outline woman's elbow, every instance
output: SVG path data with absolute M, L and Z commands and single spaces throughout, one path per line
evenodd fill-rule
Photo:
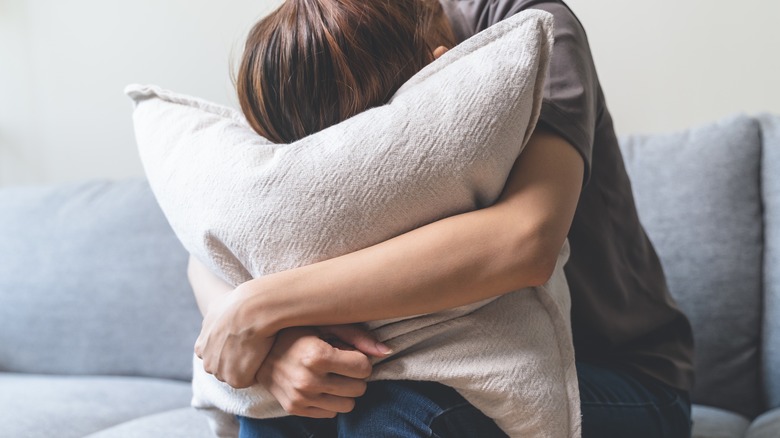
M 540 286 L 548 282 L 558 267 L 559 257 L 563 243 L 559 237 L 551 236 L 542 229 L 540 228 L 525 234 L 516 241 L 515 250 L 515 265 L 512 269 L 516 276 L 515 280 L 520 287 L 533 287 Z
M 555 257 L 540 257 L 540 258 L 534 270 L 535 277 L 534 279 L 533 286 L 540 286 L 546 284 L 550 279 L 553 275 L 556 269 L 557 263 L 557 252 Z

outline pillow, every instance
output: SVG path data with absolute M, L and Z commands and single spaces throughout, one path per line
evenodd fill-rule
M 441 218 L 492 204 L 500 193 L 512 166 L 527 140 L 539 114 L 547 59 L 537 55 L 547 50 L 545 39 L 538 36 L 541 25 L 543 37 L 551 25 L 536 12 L 521 22 L 515 20 L 487 30 L 481 38 L 464 42 L 410 79 L 386 105 L 363 112 L 344 122 L 290 144 L 274 144 L 256 134 L 238 111 L 150 86 L 129 85 L 125 91 L 137 104 L 134 116 L 136 138 L 146 174 L 168 220 L 187 250 L 235 285 L 256 277 L 339 256 L 383 241 Z
M 500 194 L 513 164 L 528 140 L 538 118 L 552 43 L 552 16 L 542 11 L 527 11 L 490 28 L 453 49 L 411 78 L 386 105 L 368 110 L 334 126 L 290 144 L 274 144 L 259 137 L 235 110 L 149 86 L 129 86 L 126 91 L 136 103 L 134 119 L 141 157 L 155 195 L 178 237 L 189 251 L 233 285 L 261 276 L 354 252 L 442 218 L 492 205 Z M 482 382 L 479 397 L 467 398 L 489 414 L 499 410 L 510 424 L 498 423 L 504 429 L 523 436 L 577 436 L 579 404 L 570 334 L 568 291 L 561 267 L 568 254 L 563 250 L 551 287 L 447 311 L 398 321 L 375 321 L 368 324 L 381 340 L 388 340 L 396 355 L 375 367 L 374 379 L 436 380 L 446 384 L 477 382 L 490 368 L 501 382 Z M 284 412 L 261 387 L 235 390 L 204 374 L 201 363 L 195 359 L 194 405 L 254 417 L 283 416 Z M 457 366 L 470 356 L 478 361 L 495 351 L 510 352 L 499 366 L 484 367 L 482 362 L 472 362 L 469 375 Z M 522 411 L 493 409 L 507 400 Z M 428 356 L 422 342 L 436 346 Z M 519 398 L 502 396 L 510 387 Z M 401 353 L 415 344 L 414 354 Z M 270 399 L 275 406 L 258 408 Z M 492 399 L 484 394 L 498 388 Z M 446 330 L 435 326 L 447 321 Z

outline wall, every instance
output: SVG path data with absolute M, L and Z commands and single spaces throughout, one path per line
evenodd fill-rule
M 751 113 L 769 111 L 780 114 L 780 2 L 772 0 L 742 0 L 737 2 L 718 0 L 665 0 L 643 1 L 608 0 L 567 0 L 568 5 L 573 9 L 585 26 L 608 103 L 619 133 L 652 132 L 675 130 L 710 121 L 738 111 Z
M 143 174 L 136 152 L 131 121 L 132 104 L 122 92 L 125 85 L 133 82 L 154 84 L 228 104 L 233 102 L 229 71 L 230 61 L 239 57 L 245 35 L 253 23 L 278 3 L 273 0 L 234 0 L 223 2 L 208 0 L 0 0 L 0 185 L 56 182 L 98 177 L 119 178 Z
M 205 0 L 0 0 L 0 185 L 58 182 L 98 177 L 118 178 L 143 174 L 136 154 L 131 122 L 131 104 L 121 91 L 130 82 L 151 83 L 226 104 L 234 103 L 228 72 L 231 58 L 239 56 L 242 42 L 251 24 L 277 4 L 277 0 L 235 0 L 220 2 Z M 710 0 L 656 0 L 648 3 L 619 0 L 572 0 L 568 2 L 585 24 L 605 91 L 620 133 L 673 130 L 714 119 L 736 111 L 780 111 L 780 46 L 780 2 L 769 0 L 744 0 L 738 3 Z

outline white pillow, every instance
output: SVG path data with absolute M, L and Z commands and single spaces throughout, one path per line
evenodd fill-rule
M 538 116 L 553 39 L 551 14 L 530 10 L 498 24 L 459 45 L 418 73 L 396 93 L 388 104 L 366 111 L 334 126 L 290 144 L 272 144 L 252 131 L 240 113 L 231 109 L 150 86 L 129 86 L 125 92 L 136 102 L 134 120 L 141 157 L 152 188 L 168 220 L 186 249 L 234 286 L 252 278 L 328 259 L 364 248 L 445 217 L 491 205 L 500 194 L 511 168 L 530 136 Z M 498 424 L 508 432 L 537 436 L 575 436 L 578 432 L 578 398 L 568 315 L 568 290 L 561 270 L 567 254 L 564 250 L 551 289 L 518 295 L 501 305 L 481 303 L 436 314 L 403 320 L 370 322 L 368 326 L 393 347 L 397 355 L 377 366 L 375 378 L 435 380 L 452 385 L 491 416 L 492 405 L 456 382 L 474 383 L 486 388 L 500 385 L 479 382 L 484 362 L 473 363 L 470 370 L 453 369 L 463 365 L 453 363 L 471 354 L 480 361 L 490 361 L 491 352 L 509 348 L 526 358 L 511 357 L 510 370 L 494 379 L 518 379 L 502 385 L 533 385 L 520 391 L 519 398 L 496 396 L 523 408 L 524 414 L 504 411 Z M 195 406 L 212 407 L 234 414 L 262 417 L 285 415 L 276 402 L 260 387 L 236 391 L 204 373 L 199 360 L 195 360 Z M 424 364 L 420 347 L 411 355 L 406 349 L 425 340 L 442 339 L 437 324 L 458 319 L 464 324 L 459 333 L 446 339 L 448 347 L 434 348 Z M 496 323 L 517 327 L 516 339 L 486 339 L 486 334 L 471 335 L 475 326 L 488 327 Z M 442 365 L 431 374 L 430 363 L 438 357 Z

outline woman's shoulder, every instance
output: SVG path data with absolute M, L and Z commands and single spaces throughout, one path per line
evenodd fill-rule
M 521 11 L 532 8 L 547 10 L 556 16 L 556 21 L 561 21 L 563 25 L 575 24 L 581 26 L 573 13 L 563 1 L 559 0 L 439 0 L 449 19 L 458 40 L 462 41 L 499 22 Z

